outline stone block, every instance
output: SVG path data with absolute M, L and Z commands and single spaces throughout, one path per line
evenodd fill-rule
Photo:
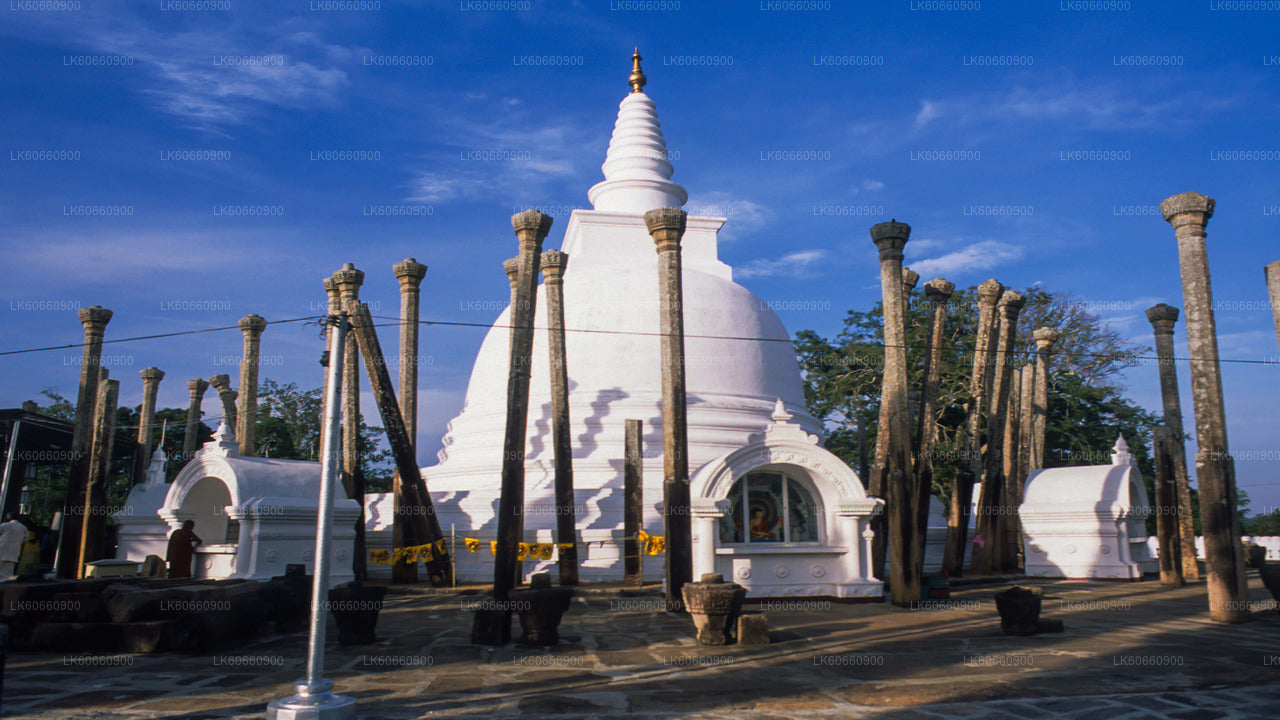
M 742 645 L 764 645 L 770 643 L 767 618 L 764 614 L 745 614 L 738 617 L 737 642 Z

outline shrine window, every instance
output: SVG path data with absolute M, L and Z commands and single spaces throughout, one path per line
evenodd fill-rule
M 728 495 L 729 510 L 720 520 L 719 535 L 721 544 L 759 544 L 814 543 L 819 542 L 818 523 L 818 509 L 811 491 L 797 480 L 780 473 L 760 472 L 749 474 L 735 482 Z

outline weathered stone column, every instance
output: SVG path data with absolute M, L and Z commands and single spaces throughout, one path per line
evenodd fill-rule
M 1004 482 L 995 519 L 995 535 L 1001 547 L 998 553 L 1000 571 L 1005 572 L 1015 572 L 1019 566 L 1020 545 L 1018 541 L 1020 536 L 1017 513 L 1020 504 L 1023 479 L 1020 470 L 1023 457 L 1021 451 L 1023 391 L 1033 392 L 1030 384 L 1035 365 L 1028 365 L 1012 369 L 1003 443 L 1003 469 Z
M 563 296 L 563 277 L 569 258 L 568 254 L 553 249 L 542 252 L 541 262 L 547 311 L 554 459 L 554 480 L 557 526 L 556 541 L 558 548 L 560 585 L 578 585 L 578 568 L 572 452 Z
M 1012 562 L 1006 562 L 1006 568 L 1020 573 L 1025 567 L 1024 546 L 1020 512 L 1026 481 L 1031 468 L 1033 437 L 1035 430 L 1034 402 L 1038 373 L 1036 364 L 1028 362 L 1021 370 L 1019 421 L 1018 456 L 1017 468 L 1014 482 L 1007 484 L 1012 493 L 1009 501 L 1011 524 L 1008 545 L 1011 549 Z
M 202 403 L 203 397 L 208 388 L 208 382 L 202 379 L 194 379 L 187 382 L 190 394 L 190 398 L 184 436 L 182 464 L 184 465 L 192 459 L 199 446 L 198 440 L 199 428 L 202 415 Z
M 881 404 L 887 411 L 887 426 L 880 430 L 887 433 L 886 461 L 872 470 L 886 493 L 886 502 L 889 567 L 888 574 L 892 602 L 903 607 L 920 602 L 921 565 L 917 559 L 923 556 L 916 549 L 918 493 L 912 470 L 910 418 L 907 403 L 907 386 L 902 259 L 910 228 L 907 224 L 892 221 L 871 226 L 870 233 L 879 253 L 884 314 L 885 357 Z
M 1020 293 L 1011 290 L 1003 293 L 998 304 L 999 322 L 998 347 L 991 390 L 991 408 L 987 425 L 987 451 L 978 504 L 979 516 L 976 522 L 975 534 L 983 540 L 974 548 L 971 569 L 976 573 L 989 573 L 1000 568 L 1003 554 L 1000 541 L 996 534 L 997 527 L 997 515 L 1005 489 L 1004 456 L 1005 425 L 1008 419 L 1011 384 L 1014 368 L 1014 349 L 1018 316 L 1025 301 Z
M 1187 581 L 1198 580 L 1200 576 L 1197 558 L 1188 471 L 1186 460 L 1185 437 L 1174 353 L 1173 330 L 1179 315 L 1178 309 L 1162 303 L 1149 308 L 1146 313 L 1153 328 L 1162 399 L 1164 425 L 1169 435 L 1169 460 L 1175 484 L 1176 509 L 1182 578 Z
M 63 509 L 63 526 L 60 545 L 58 575 L 64 578 L 78 578 L 79 542 L 82 530 L 82 512 L 90 480 L 94 414 L 97 402 L 102 344 L 106 326 L 113 316 L 113 312 L 96 305 L 78 310 L 78 316 L 84 330 L 84 341 L 79 388 L 74 423 L 69 478 Z
M 885 514 L 878 514 L 872 518 L 871 527 L 874 533 L 872 549 L 872 560 L 874 576 L 879 579 L 884 579 L 884 566 L 886 555 L 887 518 Z M 889 433 L 887 429 L 891 423 L 889 419 L 889 408 L 882 402 L 878 410 L 877 430 L 872 468 L 884 467 L 887 459 Z M 906 267 L 901 267 L 901 285 L 903 316 L 903 331 L 905 339 L 905 315 L 910 299 L 911 294 L 919 280 L 919 274 Z M 886 489 L 883 485 L 883 474 L 873 471 L 870 478 L 863 477 L 864 482 L 868 482 L 868 494 L 882 499 L 886 497 Z M 907 405 L 908 418 L 911 406 Z M 908 438 L 909 446 L 912 441 Z
M 977 290 L 979 315 L 976 325 L 974 348 L 974 361 L 969 390 L 970 397 L 962 442 L 962 455 L 952 482 L 946 545 L 944 551 L 944 569 L 951 577 L 960 577 L 963 572 L 974 486 L 981 471 L 981 428 L 986 406 L 987 371 L 993 359 L 993 354 L 990 350 L 995 309 L 1004 287 L 994 279 L 990 279 L 979 285 Z
M 1047 430 L 1048 400 L 1048 377 L 1052 348 L 1060 336 L 1059 332 L 1051 328 L 1042 327 L 1033 330 L 1033 337 L 1036 344 L 1036 365 L 1034 389 L 1032 400 L 1032 423 L 1030 469 L 1041 469 L 1045 467 L 1046 457 L 1045 439 Z
M 664 520 L 666 539 L 665 573 L 667 608 L 673 611 L 683 611 L 682 587 L 692 580 L 692 523 L 690 513 L 690 492 L 688 472 L 687 409 L 685 370 L 681 242 L 686 226 L 687 213 L 676 208 L 660 208 L 646 212 L 644 220 L 658 252 L 659 299 L 663 393 Z
M 223 422 L 233 433 L 237 425 L 237 410 L 236 403 L 238 392 L 231 387 L 229 374 L 219 374 L 209 378 L 209 385 L 216 389 L 223 408 Z
M 917 516 L 918 549 L 922 566 L 928 523 L 928 510 L 932 492 L 933 470 L 932 453 L 937 434 L 937 403 L 941 374 L 941 356 L 948 308 L 947 304 L 954 290 L 954 284 L 941 278 L 925 282 L 924 293 L 932 313 L 930 331 L 927 341 L 925 357 L 924 379 L 914 447 L 916 481 L 918 485 Z
M 504 441 L 501 486 L 497 524 L 497 553 L 494 563 L 494 598 L 503 601 L 513 586 L 518 562 L 518 546 L 524 506 L 525 452 L 526 448 L 531 358 L 534 332 L 533 324 L 542 245 L 552 225 L 552 218 L 535 210 L 527 210 L 511 217 L 513 228 L 520 244 L 517 297 L 512 310 L 512 334 L 507 396 L 507 414 Z
M 336 319 L 341 309 L 341 302 L 336 281 L 332 276 L 323 279 L 323 286 L 326 292 L 327 300 L 327 316 Z M 331 344 L 332 333 L 336 331 L 334 322 L 325 323 L 326 330 L 325 341 L 325 350 L 322 355 L 321 366 L 327 369 L 329 349 Z M 321 413 L 318 426 L 323 427 L 324 419 L 328 417 L 326 410 L 328 398 L 324 397 L 321 402 Z M 321 450 L 317 447 L 316 452 L 319 459 Z M 320 387 L 324 387 L 323 381 Z
M 518 300 L 519 289 L 520 255 L 504 260 L 503 267 L 509 281 L 510 291 L 510 297 L 508 315 L 508 322 L 510 329 L 508 334 L 509 342 L 509 352 L 514 338 L 515 322 L 515 310 Z M 517 556 L 514 566 L 513 587 L 520 586 L 523 576 L 523 564 Z M 516 534 L 519 542 L 523 540 L 524 515 L 522 511 L 517 519 Z
M 365 483 L 359 451 L 360 397 L 359 369 L 360 361 L 357 341 L 354 333 L 347 333 L 344 345 L 342 388 L 342 479 L 348 498 L 356 500 L 360 507 L 360 514 L 356 521 L 352 568 L 356 580 L 362 581 L 366 578 L 367 558 L 365 537 L 364 490 Z M 359 290 L 366 275 L 349 262 L 331 276 L 339 293 L 339 307 L 350 315 L 354 313 L 359 302 Z
M 1280 260 L 1278 260 L 1264 267 L 1264 274 L 1268 290 L 1270 303 L 1273 314 L 1273 318 L 1278 340 L 1280 340 Z
M 393 265 L 393 271 L 400 284 L 400 332 L 399 405 L 406 432 L 416 457 L 418 390 L 420 285 L 428 268 L 411 257 Z M 405 500 L 401 476 L 398 470 L 393 475 L 393 548 L 408 547 L 411 533 L 405 515 Z M 412 583 L 417 581 L 417 563 L 400 562 L 392 565 L 393 582 Z
M 78 566 L 81 578 L 83 576 L 85 563 L 103 559 L 107 510 L 107 497 L 106 488 L 109 481 L 114 445 L 115 418 L 118 401 L 119 380 L 109 380 L 106 368 L 99 368 L 100 378 L 94 416 L 94 430 L 91 463 L 90 480 L 82 513 L 84 520 L 81 527 L 80 552 Z
M 642 421 L 638 419 L 626 419 L 624 427 L 624 586 L 639 587 L 643 585 L 643 548 L 638 535 L 643 528 L 643 476 Z
M 1210 614 L 1213 619 L 1224 622 L 1239 622 L 1249 620 L 1248 591 L 1238 517 L 1234 465 L 1228 449 L 1216 330 L 1205 240 L 1205 227 L 1214 210 L 1215 200 L 1199 193 L 1189 192 L 1166 198 L 1160 205 L 1162 215 L 1175 229 L 1178 246 L 1191 366 L 1191 380 L 1198 447 L 1196 466 L 1208 578 Z
M 257 401 L 260 355 L 260 338 L 268 324 L 266 320 L 257 314 L 251 314 L 238 321 L 243 334 L 243 349 L 239 370 L 239 390 L 236 429 L 240 455 L 245 456 L 253 456 L 256 452 L 256 425 L 258 414 Z
M 1175 587 L 1186 584 L 1182 573 L 1183 564 L 1181 555 L 1182 545 L 1177 517 L 1178 506 L 1173 457 L 1179 446 L 1173 439 L 1172 434 L 1166 426 L 1153 426 L 1153 451 L 1156 474 L 1154 482 L 1156 492 L 1155 503 L 1159 549 L 1159 566 L 1162 585 Z
M 139 451 L 144 459 L 144 467 L 152 452 L 151 438 L 157 399 L 158 385 L 165 376 L 164 372 L 155 367 L 148 367 L 139 372 L 144 385 L 143 390 L 143 397 L 141 405 L 137 441 L 141 447 Z

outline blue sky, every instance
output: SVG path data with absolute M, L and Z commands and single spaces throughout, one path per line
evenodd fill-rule
M 547 246 L 557 247 L 571 208 L 586 208 L 626 85 L 632 47 L 639 45 L 679 182 L 689 190 L 691 212 L 728 216 L 720 251 L 743 284 L 767 301 L 824 310 L 781 310 L 787 329 L 836 333 L 846 308 L 868 308 L 879 296 L 876 256 L 866 228 L 891 216 L 914 226 L 906 261 L 926 278 L 941 275 L 965 287 L 992 276 L 1015 288 L 1037 283 L 1088 301 L 1122 333 L 1149 345 L 1144 309 L 1160 301 L 1183 307 L 1173 233 L 1154 208 L 1167 195 L 1194 189 L 1218 199 L 1208 239 L 1222 357 L 1255 360 L 1278 358 L 1261 267 L 1280 257 L 1277 125 L 1280 67 L 1280 10 L 1236 10 L 1237 2 L 1092 3 L 1042 2 L 731 3 L 659 2 L 281 2 L 71 2 L 62 9 L 16 0 L 0 10 L 0 151 L 0 261 L 10 268 L 0 311 L 0 350 L 77 343 L 81 327 L 67 306 L 99 304 L 115 311 L 108 339 L 228 325 L 252 311 L 274 320 L 315 315 L 324 303 L 321 279 L 348 261 L 368 273 L 362 295 L 384 316 L 398 313 L 393 263 L 409 255 L 431 266 L 423 285 L 423 318 L 488 323 L 507 300 L 501 261 L 516 252 L 508 215 L 534 205 L 557 219 Z M 1223 366 L 1231 448 L 1256 513 L 1280 506 L 1280 450 L 1271 421 L 1280 391 L 1276 364 Z M 141 401 L 137 370 L 154 364 L 169 373 L 160 390 L 161 406 L 185 406 L 185 380 L 234 370 L 241 334 L 228 332 L 106 346 L 123 404 Z M 420 461 L 431 463 L 446 422 L 458 412 L 482 329 L 429 326 L 422 330 Z M 50 385 L 74 397 L 78 351 L 0 356 L 0 406 L 15 406 Z M 312 387 L 320 383 L 317 329 L 299 324 L 270 326 L 263 338 L 264 376 Z M 1128 373 L 1129 395 L 1152 410 L 1160 407 L 1154 367 Z M 1187 427 L 1193 427 L 1186 364 L 1180 367 Z M 1186 356 L 1181 323 L 1174 338 Z

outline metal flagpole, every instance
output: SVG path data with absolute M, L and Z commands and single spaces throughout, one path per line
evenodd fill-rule
M 343 367 L 343 345 L 348 327 L 347 314 L 341 311 L 336 317 L 330 316 L 329 322 L 335 323 L 335 331 L 330 335 L 329 362 L 326 380 L 324 430 L 322 441 L 321 479 L 310 619 L 310 629 L 306 677 L 295 684 L 296 695 L 270 702 L 267 709 L 267 720 L 354 720 L 356 702 L 353 697 L 332 694 L 333 681 L 322 678 L 326 626 L 329 571 L 329 544 L 333 514 L 334 486 L 338 465 L 340 418 L 340 385 Z

